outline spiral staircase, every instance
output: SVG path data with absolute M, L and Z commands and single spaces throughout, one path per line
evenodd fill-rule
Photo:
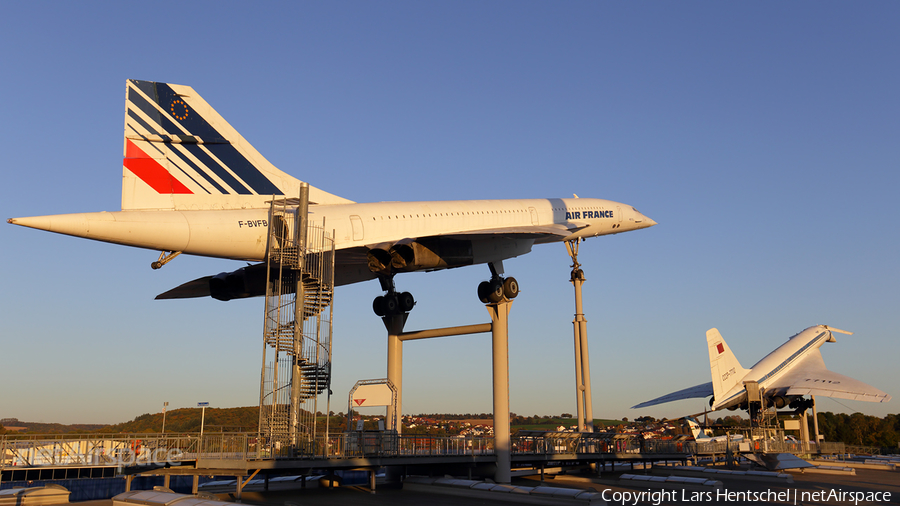
M 260 439 L 273 451 L 290 451 L 292 455 L 302 455 L 308 451 L 317 431 L 316 416 L 319 396 L 327 391 L 330 384 L 331 311 L 334 292 L 333 280 L 334 256 L 333 241 L 322 227 L 307 226 L 304 237 L 294 230 L 306 224 L 296 218 L 306 213 L 283 202 L 273 202 L 270 212 L 269 229 L 268 274 L 264 334 L 264 351 L 260 401 Z

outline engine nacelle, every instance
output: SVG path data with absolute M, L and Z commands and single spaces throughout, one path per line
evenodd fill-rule
M 395 244 L 390 250 L 392 268 L 397 271 L 411 271 L 450 268 L 473 264 L 474 259 L 472 241 L 437 237 L 433 237 L 410 242 L 403 242 Z
M 778 409 L 784 408 L 785 406 L 789 404 L 789 400 L 782 396 L 775 396 L 770 399 L 770 402 Z
M 408 239 L 393 244 L 389 248 L 385 245 L 372 246 L 367 252 L 367 261 L 369 270 L 374 273 L 385 274 L 423 270 L 434 270 L 500 261 L 528 253 L 534 243 L 534 239 L 513 238 L 496 235 L 486 235 L 473 240 L 442 237 L 428 237 L 414 240 Z
M 789 404 L 789 408 L 794 409 L 799 413 L 813 407 L 814 403 L 811 399 L 806 399 L 802 397 L 796 397 L 791 400 Z
M 251 266 L 244 267 L 232 272 L 223 272 L 209 278 L 209 288 L 210 296 L 218 300 L 225 301 L 235 299 L 266 295 L 266 267 L 264 263 Z

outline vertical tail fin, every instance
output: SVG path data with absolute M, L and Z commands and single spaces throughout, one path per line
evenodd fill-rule
M 299 195 L 299 180 L 277 169 L 254 148 L 191 87 L 146 81 L 128 80 L 126 84 L 126 105 L 123 174 L 122 209 L 234 209 L 267 207 L 273 195 L 292 197 Z M 321 204 L 336 204 L 353 202 L 310 187 L 310 202 Z
M 700 441 L 704 439 L 709 439 L 709 437 L 701 428 L 698 422 L 694 418 L 690 417 L 686 417 L 687 422 L 691 430 L 693 436 L 695 440 Z
M 737 385 L 741 385 L 743 379 L 749 371 L 742 367 L 716 328 L 712 328 L 706 332 L 714 396 L 714 400 L 718 404 L 725 400 L 725 394 Z

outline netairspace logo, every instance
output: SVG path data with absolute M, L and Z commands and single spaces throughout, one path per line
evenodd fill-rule
M 840 489 L 808 491 L 795 489 L 782 491 L 732 491 L 727 489 L 711 491 L 670 490 L 616 491 L 606 489 L 601 492 L 602 499 L 608 503 L 635 506 L 642 504 L 650 504 L 658 506 L 664 503 L 698 503 L 713 502 L 722 503 L 733 502 L 786 503 L 791 504 L 823 503 L 851 504 L 855 505 L 891 502 L 892 492 L 858 491 L 844 491 Z
M 157 448 L 153 450 L 148 450 L 137 451 L 125 449 L 126 450 L 115 450 L 111 453 L 107 453 L 100 451 L 96 451 L 89 454 L 93 461 L 100 461 L 121 467 L 140 465 L 175 465 L 180 463 L 184 458 L 184 453 L 178 449 Z

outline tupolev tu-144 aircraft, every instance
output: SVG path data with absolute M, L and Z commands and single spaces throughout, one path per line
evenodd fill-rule
M 718 330 L 714 328 L 706 332 L 712 381 L 669 394 L 635 405 L 632 410 L 678 400 L 712 396 L 709 403 L 712 410 L 748 408 L 748 395 L 745 382 L 756 382 L 763 393 L 767 406 L 805 409 L 808 403 L 802 397 L 806 395 L 813 395 L 876 402 L 888 402 L 891 396 L 865 383 L 830 371 L 826 368 L 819 348 L 826 342 L 835 343 L 834 332 L 850 335 L 853 333 L 822 325 L 808 328 L 789 338 L 787 342 L 769 354 L 749 369 L 744 369 L 725 342 Z
M 268 216 L 272 200 L 297 198 L 302 182 L 274 167 L 189 86 L 130 80 L 126 84 L 126 107 L 121 211 L 84 213 L 9 219 L 8 223 L 79 237 L 160 251 L 160 258 L 151 265 L 157 269 L 180 253 L 257 262 L 266 261 Z M 514 278 L 503 279 L 502 260 L 528 253 L 534 244 L 577 240 L 647 228 L 657 224 L 628 204 L 589 198 L 357 203 L 309 186 L 309 221 L 323 223 L 335 234 L 335 285 L 342 285 L 378 278 L 385 293 L 374 305 L 377 314 L 411 309 L 414 302 L 408 293 L 396 294 L 392 278 L 397 272 L 426 271 L 486 263 L 491 267 L 492 279 L 479 286 L 479 298 L 514 297 L 519 290 Z M 221 300 L 265 295 L 266 266 L 260 263 L 231 272 L 200 278 L 163 293 L 156 298 L 212 297 Z
M 708 443 L 731 442 L 736 442 L 743 441 L 743 435 L 737 434 L 731 434 L 720 436 L 710 436 L 704 432 L 697 420 L 689 416 L 685 417 L 695 441 Z

